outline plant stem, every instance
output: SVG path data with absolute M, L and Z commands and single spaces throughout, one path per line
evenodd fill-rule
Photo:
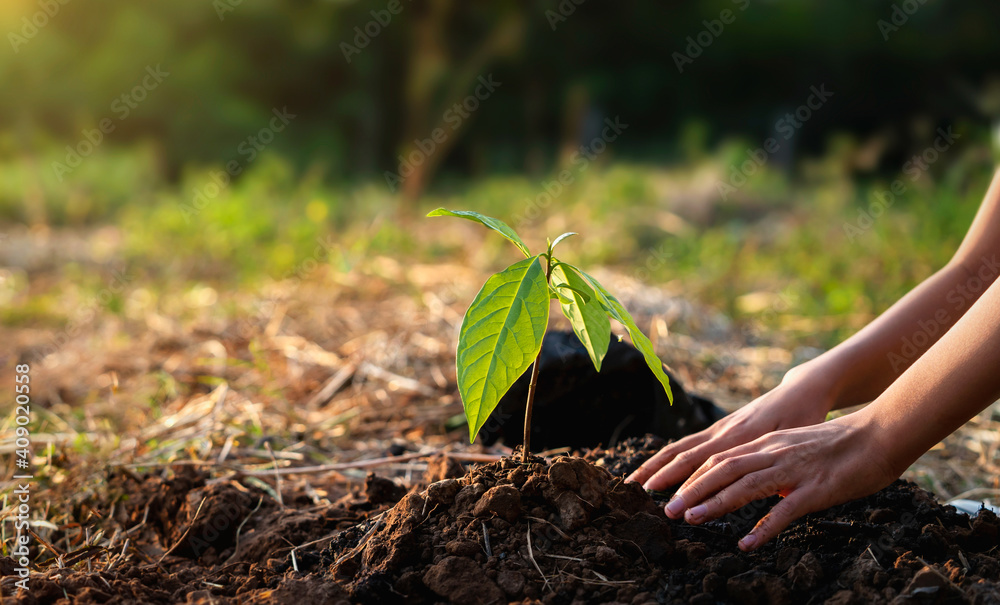
M 530 448 L 530 439 L 533 404 L 536 389 L 542 350 L 540 349 L 533 364 L 527 397 L 522 448 L 522 463 L 527 464 Z M 551 242 L 547 255 L 546 280 L 547 285 L 551 283 L 551 275 L 554 263 L 551 254 Z
M 531 424 L 533 405 L 541 357 L 541 349 L 534 362 L 528 390 L 525 417 L 524 431 L 522 449 L 522 462 L 527 464 L 530 447 Z

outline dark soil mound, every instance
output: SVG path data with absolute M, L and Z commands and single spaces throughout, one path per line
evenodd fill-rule
M 733 602 L 738 603 L 871 603 L 897 600 L 902 603 L 995 602 L 1000 594 L 1000 524 L 993 514 L 983 511 L 975 520 L 936 503 L 925 491 L 901 481 L 866 499 L 811 515 L 795 524 L 774 543 L 750 555 L 737 551 L 737 540 L 764 514 L 770 501 L 754 503 L 727 518 L 698 527 L 665 519 L 660 506 L 636 485 L 624 483 L 603 468 L 627 472 L 660 444 L 650 440 L 630 444 L 646 447 L 590 452 L 586 458 L 560 458 L 549 465 L 537 460 L 526 466 L 510 459 L 478 468 L 464 477 L 433 483 L 424 493 L 411 493 L 384 516 L 344 533 L 329 553 L 336 561 L 330 572 L 357 602 L 500 603 L 528 599 L 551 603 Z
M 512 459 L 480 467 L 461 479 L 451 479 L 432 484 L 423 494 L 410 493 L 381 519 L 350 531 L 334 549 L 337 560 L 331 573 L 345 584 L 354 599 L 369 603 L 402 600 L 409 602 L 497 603 L 523 599 L 570 600 L 584 597 L 601 602 L 614 601 L 621 590 L 631 594 L 655 589 L 663 574 L 657 565 L 675 552 L 669 524 L 660 510 L 638 485 L 628 484 L 580 458 L 559 458 L 549 466 L 539 459 L 525 466 Z
M 765 512 L 770 501 L 754 503 L 723 519 L 697 527 L 665 519 L 660 501 L 621 479 L 663 443 L 649 437 L 633 440 L 613 450 L 592 450 L 577 458 L 533 459 L 527 466 L 508 458 L 405 494 L 390 481 L 370 476 L 365 488 L 321 507 L 304 498 L 288 498 L 283 509 L 249 482 L 210 482 L 202 473 L 182 472 L 169 481 L 158 476 L 112 478 L 117 490 L 135 489 L 117 510 L 133 528 L 129 558 L 105 557 L 89 571 L 83 559 L 32 577 L 30 591 L 11 594 L 9 577 L 4 579 L 5 603 L 296 603 L 566 603 L 898 603 L 1000 603 L 1000 520 L 987 510 L 972 518 L 935 502 L 928 493 L 902 480 L 870 497 L 805 517 L 758 551 L 746 555 L 737 549 L 737 541 Z

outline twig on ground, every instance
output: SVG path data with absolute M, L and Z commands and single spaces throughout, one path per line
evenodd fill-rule
M 58 559 L 62 557 L 64 553 L 42 538 L 27 525 L 24 529 Z
M 561 447 L 540 452 L 540 453 L 536 455 L 543 458 L 547 458 L 559 455 L 567 454 L 571 451 L 571 447 Z
M 544 583 L 543 587 L 547 587 L 551 590 L 553 590 L 549 585 L 548 579 L 541 570 L 534 556 L 531 541 L 531 535 L 530 521 L 527 524 L 527 538 L 528 558 L 542 578 Z
M 567 540 L 570 540 L 570 536 L 563 531 L 557 526 L 546 520 L 538 517 L 530 516 L 525 517 L 548 525 L 554 529 L 561 537 Z
M 401 455 L 359 460 L 349 462 L 297 467 L 284 467 L 268 469 L 245 469 L 208 460 L 181 460 L 170 462 L 133 463 L 114 465 L 118 467 L 133 468 L 162 468 L 174 466 L 196 466 L 219 467 L 234 471 L 245 476 L 266 476 L 319 473 L 345 470 L 370 468 L 390 464 L 399 463 L 443 453 L 457 461 L 483 463 L 489 463 L 501 460 L 505 456 L 498 454 L 489 454 L 454 452 L 436 450 L 429 452 L 415 452 Z
M 579 562 L 585 562 L 585 560 L 579 558 L 567 556 L 551 554 L 542 553 L 541 557 L 542 556 L 558 559 L 569 560 Z
M 241 534 L 242 529 L 251 516 L 257 512 L 261 506 L 264 498 L 265 497 L 261 496 L 256 506 L 244 519 L 237 528 L 235 539 L 233 554 L 225 561 L 227 565 L 232 559 L 236 557 L 238 552 Z
M 437 393 L 432 389 L 413 379 L 403 377 L 367 362 L 363 362 L 359 368 L 362 373 L 373 378 L 386 382 L 389 386 L 415 393 L 431 398 L 436 397 Z
M 171 555 L 185 540 L 193 528 L 199 516 L 207 497 L 203 497 L 198 507 L 194 516 L 186 529 L 172 547 L 162 554 L 160 558 L 157 562 L 158 564 L 162 562 L 164 558 Z M 128 543 L 128 539 L 126 539 L 126 544 Z
M 306 410 L 315 410 L 328 402 L 354 375 L 357 368 L 352 364 L 348 364 L 324 383 L 320 389 L 305 403 Z
M 327 535 L 317 539 L 296 546 L 294 547 L 299 549 L 314 545 L 327 540 L 334 538 L 344 530 L 337 530 Z
M 560 572 L 564 575 L 568 577 L 579 581 L 586 584 L 615 586 L 616 585 L 631 584 L 635 583 L 635 580 L 623 580 L 619 581 L 609 580 L 604 576 L 591 569 L 591 571 L 601 579 L 596 581 L 583 578 L 567 572 Z
M 280 509 L 284 510 L 283 497 L 281 491 L 281 474 L 275 474 L 276 485 L 275 488 Z M 274 467 L 274 470 L 278 470 L 278 465 L 272 449 L 269 442 L 265 441 L 264 445 L 271 456 Z
M 333 567 L 337 566 L 344 561 L 349 559 L 356 555 L 363 547 L 381 525 L 384 513 L 375 518 L 375 522 L 371 528 L 369 529 L 356 546 L 347 553 L 342 556 L 334 563 Z
M 68 567 L 74 565 L 79 562 L 86 560 L 88 567 L 88 572 L 91 572 L 90 565 L 90 560 L 106 550 L 104 548 L 94 545 L 86 546 L 69 553 L 63 558 L 63 563 Z
M 866 550 L 871 556 L 874 561 L 878 564 L 880 568 L 884 569 L 884 567 L 878 559 L 874 553 L 871 548 L 871 545 L 869 545 Z
M 485 551 L 488 557 L 492 557 L 493 555 L 491 547 L 490 542 L 488 531 L 485 522 L 481 522 L 482 526 L 485 549 Z
M 963 552 L 960 549 L 958 552 L 959 558 L 963 565 L 963 573 L 968 574 L 971 569 L 972 569 L 970 564 Z
M 133 527 L 126 530 L 125 533 L 126 535 L 130 535 L 142 527 L 146 524 L 150 508 L 150 503 L 147 502 L 144 511 L 143 517 L 140 523 Z
M 219 414 L 225 402 L 226 397 L 228 394 L 229 388 L 228 383 L 224 382 L 218 389 L 218 393 L 215 399 L 211 412 L 211 417 L 213 426 L 219 422 Z
M 123 544 L 122 551 L 117 555 L 110 559 L 106 565 L 105 570 L 109 572 L 113 570 L 119 563 L 125 559 L 126 552 L 128 547 L 130 543 L 130 539 L 126 538 Z M 161 559 L 162 562 L 162 556 Z
M 221 465 L 225 460 L 229 454 L 232 448 L 236 438 L 236 434 L 230 434 L 227 438 L 219 455 L 216 462 Z

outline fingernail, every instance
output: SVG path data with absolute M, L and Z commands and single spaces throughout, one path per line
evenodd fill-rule
M 688 510 L 686 514 L 686 519 L 690 522 L 696 522 L 707 514 L 707 505 L 702 504 Z
M 753 549 L 757 542 L 757 537 L 753 534 L 749 534 L 741 540 L 739 544 L 742 549 L 747 550 Z
M 671 515 L 680 515 L 686 508 L 683 498 L 679 494 L 675 494 L 671 500 L 668 503 L 666 507 L 667 512 Z

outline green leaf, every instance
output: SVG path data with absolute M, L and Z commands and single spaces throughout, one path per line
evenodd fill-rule
M 549 316 L 549 290 L 541 256 L 534 256 L 516 263 L 489 278 L 467 311 L 460 331 L 456 365 L 458 384 L 469 425 L 471 442 L 509 388 L 531 365 L 540 351 Z
M 427 217 L 446 216 L 453 216 L 477 222 L 499 233 L 514 244 L 525 256 L 530 258 L 531 255 L 527 247 L 513 229 L 501 220 L 483 215 L 472 211 L 454 211 L 443 208 L 439 208 L 427 214 Z
M 558 291 L 555 287 L 550 286 L 550 294 L 549 298 L 552 300 L 558 300 L 562 303 L 570 303 L 573 301 Z
M 595 367 L 599 372 L 610 342 L 610 325 L 607 314 L 595 297 L 592 289 L 581 276 L 571 269 L 564 269 L 564 264 L 556 264 L 552 272 L 552 282 L 555 287 L 567 289 L 572 300 L 568 304 L 564 302 L 561 306 L 563 313 L 569 320 L 575 333 L 585 347 Z
M 593 288 L 598 302 L 611 317 L 623 324 L 628 331 L 634 346 L 643 354 L 646 363 L 664 388 L 671 405 L 673 401 L 672 392 L 669 385 L 669 379 L 663 369 L 663 363 L 656 355 L 651 342 L 640 330 L 625 307 L 593 277 L 574 266 L 563 263 L 561 266 L 565 266 L 580 274 Z
M 575 235 L 579 234 L 575 232 L 566 232 L 557 237 L 556 240 L 549 245 L 549 253 L 563 240 L 569 237 Z
M 557 288 L 562 288 L 574 292 L 582 297 L 584 303 L 588 303 L 591 298 L 591 294 L 586 291 L 574 287 L 564 283 L 554 286 Z M 560 294 L 560 300 L 566 298 Z

